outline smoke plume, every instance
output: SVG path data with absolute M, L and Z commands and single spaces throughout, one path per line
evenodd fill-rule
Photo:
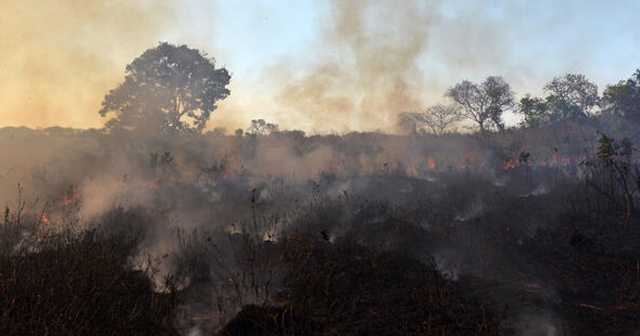
M 3 2 L 0 14 L 0 95 L 0 113 L 4 125 L 28 125 L 32 127 L 61 126 L 84 127 L 100 127 L 103 122 L 97 114 L 104 94 L 122 80 L 124 66 L 144 49 L 156 44 L 164 25 L 174 19 L 168 1 L 154 1 L 144 0 L 128 1 L 120 0 L 104 2 L 98 1 L 75 1 L 69 0 L 50 2 L 9 0 Z
M 428 45 L 428 28 L 433 16 L 429 6 L 410 1 L 401 6 L 391 6 L 384 1 L 332 1 L 331 16 L 327 18 L 329 27 L 323 37 L 334 52 L 333 57 L 312 67 L 302 75 L 285 85 L 277 96 L 278 103 L 289 109 L 291 113 L 299 113 L 309 119 L 315 128 L 322 129 L 324 124 L 339 125 L 337 131 L 384 128 L 392 125 L 396 114 L 402 111 L 420 108 L 422 104 L 421 93 L 423 86 L 422 77 L 418 68 L 419 57 Z

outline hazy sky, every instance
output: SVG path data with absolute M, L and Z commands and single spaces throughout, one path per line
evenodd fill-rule
M 392 132 L 398 112 L 422 109 L 429 105 L 446 101 L 443 96 L 446 89 L 464 78 L 478 82 L 491 75 L 503 76 L 519 97 L 527 93 L 542 95 L 542 87 L 554 77 L 570 72 L 582 73 L 601 87 L 628 78 L 640 67 L 640 1 L 591 0 L 485 1 L 462 0 L 430 1 L 337 0 L 333 1 L 274 0 L 270 1 L 193 0 L 185 1 L 133 0 L 76 1 L 0 0 L 0 126 L 45 127 L 55 125 L 74 127 L 101 127 L 104 121 L 97 112 L 104 95 L 123 80 L 125 66 L 147 49 L 162 41 L 188 45 L 206 52 L 232 73 L 231 96 L 221 102 L 208 127 L 226 127 L 230 132 L 239 127 L 246 127 L 251 119 L 264 118 L 285 128 L 322 132 L 378 129 Z

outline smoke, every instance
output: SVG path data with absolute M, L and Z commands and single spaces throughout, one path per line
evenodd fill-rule
M 229 133 L 256 118 L 266 118 L 288 129 L 299 128 L 309 132 L 383 130 L 393 132 L 398 112 L 419 110 L 444 101 L 443 92 L 461 79 L 481 80 L 490 75 L 502 75 L 517 94 L 540 94 L 544 83 L 565 72 L 585 72 L 585 68 L 596 64 L 595 81 L 600 85 L 614 82 L 634 69 L 634 52 L 621 52 L 616 56 L 610 51 L 620 47 L 632 50 L 636 40 L 633 28 L 608 25 L 599 31 L 592 23 L 609 7 L 606 2 L 595 2 L 593 11 L 572 3 L 531 5 L 519 2 L 403 1 L 401 5 L 387 0 L 342 1 L 308 4 L 293 3 L 279 6 L 251 6 L 193 0 L 177 6 L 173 2 L 142 0 L 81 3 L 67 0 L 50 3 L 11 0 L 4 1 L 0 21 L 0 113 L 4 125 L 99 127 L 105 122 L 97 114 L 102 97 L 122 80 L 124 66 L 145 50 L 164 40 L 178 44 L 184 43 L 209 53 L 232 72 L 231 97 L 222 101 L 209 127 L 226 127 Z M 303 31 L 289 42 L 290 30 Z M 601 64 L 608 57 L 616 57 L 618 61 Z M 298 13 L 306 22 L 290 18 Z M 623 71 L 613 71 L 612 63 Z
M 10 0 L 3 1 L 0 16 L 0 112 L 4 125 L 27 125 L 31 127 L 62 126 L 85 127 L 100 127 L 103 122 L 97 114 L 104 94 L 117 85 L 122 80 L 124 66 L 145 49 L 156 44 L 165 24 L 176 18 L 167 1 L 138 0 L 134 1 L 117 0 L 113 1 L 79 1 L 67 0 L 50 2 Z
M 333 125 L 341 132 L 356 129 L 388 129 L 394 122 L 396 114 L 402 111 L 421 108 L 423 102 L 420 94 L 423 89 L 422 77 L 418 67 L 419 58 L 428 45 L 428 30 L 433 13 L 429 5 L 417 2 L 406 2 L 401 6 L 392 6 L 388 1 L 334 1 L 331 5 L 331 15 L 327 19 L 329 24 L 320 42 L 332 51 L 332 57 L 312 66 L 300 76 L 285 84 L 276 99 L 279 105 L 287 108 L 287 112 L 303 115 L 310 120 L 310 128 L 323 129 L 323 125 Z

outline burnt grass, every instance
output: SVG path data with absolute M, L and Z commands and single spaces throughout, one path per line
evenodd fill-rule
M 443 198 L 412 194 L 394 202 L 378 197 L 352 197 L 319 202 L 300 220 L 301 224 L 271 247 L 286 270 L 281 286 L 270 302 L 247 304 L 225 325 L 215 332 L 219 335 L 362 335 L 367 334 L 390 335 L 414 334 L 433 335 L 509 335 L 522 333 L 527 324 L 519 319 L 524 314 L 542 313 L 553 317 L 556 335 L 630 335 L 639 328 L 640 268 L 637 257 L 640 252 L 638 213 L 634 212 L 632 223 L 620 223 L 625 210 L 586 184 L 559 181 L 562 187 L 543 195 L 522 197 L 518 188 L 508 189 L 489 185 L 484 178 L 450 176 L 450 195 Z M 179 334 L 174 324 L 178 307 L 189 289 L 155 291 L 146 271 L 132 269 L 130 259 L 145 234 L 141 223 L 150 220 L 143 210 L 116 211 L 95 229 L 79 233 L 63 232 L 13 251 L 5 251 L 0 260 L 0 330 L 5 335 L 130 334 Z M 446 210 L 471 202 L 468 193 L 481 195 L 490 206 L 470 220 L 454 219 L 456 226 L 443 223 L 455 214 Z M 463 252 L 464 270 L 455 275 L 446 272 L 436 259 L 440 251 L 449 247 Z M 417 184 L 420 190 L 442 187 L 429 182 L 397 177 L 380 176 L 371 181 L 371 185 L 392 179 Z M 20 225 L 9 217 L 3 228 L 7 236 Z M 332 234 L 342 225 L 351 225 L 347 234 L 336 236 Z M 515 181 L 530 173 L 520 171 L 506 177 Z M 467 187 L 465 195 L 458 195 L 456 183 Z M 545 209 L 543 218 L 530 215 Z
M 179 335 L 173 326 L 172 317 L 175 305 L 175 293 L 159 294 L 154 291 L 145 272 L 131 270 L 128 260 L 137 247 L 139 239 L 133 231 L 128 234 L 109 234 L 96 230 L 91 230 L 80 233 L 64 232 L 33 244 L 25 245 L 15 252 L 3 254 L 0 258 L 0 333 L 5 335 Z M 12 226 L 16 227 L 19 223 L 5 223 L 5 231 Z
M 160 230 L 168 201 L 159 196 L 155 206 L 116 207 L 81 230 L 73 227 L 44 235 L 38 232 L 46 227 L 38 217 L 27 216 L 23 210 L 6 208 L 4 222 L 0 224 L 0 335 L 173 335 L 195 333 L 216 335 L 636 335 L 640 327 L 640 215 L 636 206 L 640 182 L 637 163 L 604 160 L 594 154 L 592 160 L 556 167 L 519 166 L 513 169 L 445 169 L 416 178 L 392 171 L 347 177 L 324 174 L 314 181 L 306 198 L 281 193 L 282 203 L 276 199 L 257 201 L 256 190 L 229 178 L 216 185 L 226 188 L 220 199 L 206 202 L 199 189 L 178 179 L 156 187 L 158 192 L 170 195 L 194 209 L 209 207 L 224 220 L 239 212 L 246 215 L 235 231 L 198 229 Z M 145 246 L 164 234 L 175 234 L 180 247 L 163 255 L 146 254 Z M 276 239 L 266 239 L 264 228 L 284 223 Z M 169 262 L 171 272 L 163 274 L 158 267 L 162 261 Z M 349 192 L 338 187 L 349 184 Z

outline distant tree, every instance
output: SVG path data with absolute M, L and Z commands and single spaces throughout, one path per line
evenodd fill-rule
M 223 127 L 217 127 L 205 134 L 210 135 L 216 137 L 221 137 L 225 136 L 227 130 Z
M 502 121 L 502 115 L 504 111 L 512 107 L 514 103 L 514 95 L 509 86 L 502 77 L 491 76 L 486 79 L 482 83 L 478 84 L 465 80 L 457 84 L 446 92 L 446 96 L 462 107 L 462 113 L 464 117 L 473 121 L 478 125 L 480 131 L 484 133 L 488 127 L 493 127 L 503 131 L 505 125 Z
M 583 120 L 592 116 L 594 108 L 600 105 L 600 100 L 597 85 L 591 82 L 583 74 L 567 74 L 561 77 L 557 77 L 544 86 L 544 90 L 549 93 L 546 99 L 552 121 L 573 120 Z
M 285 131 L 282 131 L 281 134 L 287 137 L 294 139 L 302 139 L 306 137 L 306 133 L 304 131 L 300 130 L 289 130 Z
M 422 121 L 427 128 L 436 135 L 440 136 L 444 134 L 456 123 L 464 119 L 464 117 L 459 106 L 455 105 L 446 105 L 438 104 L 433 106 L 428 107 L 425 113 L 422 114 Z
M 106 124 L 107 129 L 122 129 L 140 132 L 144 131 L 166 135 L 179 134 L 191 132 L 202 132 L 211 114 L 216 108 L 216 102 L 227 97 L 231 92 L 225 87 L 229 84 L 230 76 L 225 68 L 216 69 L 214 59 L 207 57 L 196 49 L 189 48 L 185 45 L 177 46 L 167 43 L 160 43 L 157 47 L 147 50 L 126 67 L 125 81 L 106 95 L 99 112 L 101 116 L 114 115 Z
M 263 119 L 255 119 L 250 121 L 251 123 L 247 130 L 248 134 L 256 136 L 262 136 L 272 134 L 279 132 L 279 126 L 276 124 L 270 123 Z
M 633 76 L 625 81 L 621 81 L 617 84 L 608 86 L 603 93 L 603 107 L 604 111 L 636 123 L 640 123 L 640 68 L 633 75 Z
M 421 121 L 421 117 L 419 112 L 403 112 L 398 115 L 398 127 L 402 132 L 413 135 L 417 134 L 422 128 Z
M 425 132 L 430 132 L 438 136 L 442 135 L 449 131 L 452 125 L 464 118 L 458 105 L 445 105 L 439 104 L 428 107 L 424 112 L 403 112 L 398 117 L 398 125 L 401 130 L 409 134 L 415 134 Z
M 516 113 L 521 114 L 524 118 L 522 122 L 521 121 L 521 126 L 527 128 L 537 127 L 549 121 L 549 111 L 548 106 L 545 100 L 537 97 L 532 97 L 528 94 L 521 98 L 516 109 Z

